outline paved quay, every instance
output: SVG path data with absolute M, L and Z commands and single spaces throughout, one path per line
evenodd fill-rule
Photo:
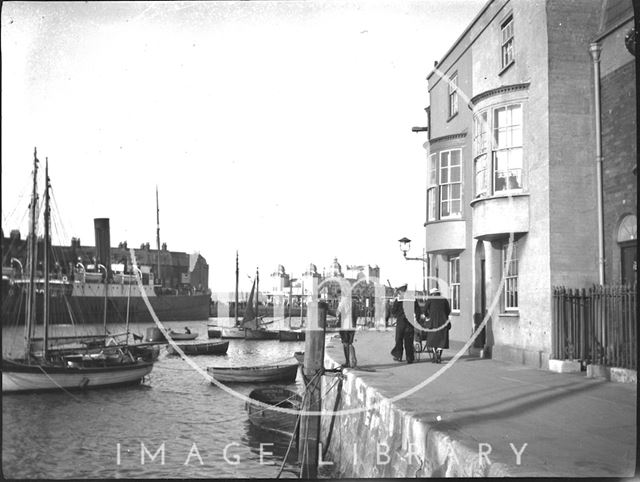
M 413 364 L 393 361 L 390 352 L 394 337 L 393 331 L 371 331 L 357 331 L 354 342 L 359 368 L 344 370 L 348 377 L 365 388 L 366 396 L 358 395 L 362 403 L 369 404 L 370 393 L 375 393 L 376 400 L 393 398 L 423 382 L 440 370 L 441 374 L 425 386 L 391 403 L 391 408 L 405 419 L 391 431 L 384 432 L 382 427 L 368 434 L 360 433 L 356 437 L 392 438 L 394 432 L 408 431 L 408 425 L 423 427 L 417 431 L 411 428 L 411 439 L 425 446 L 420 448 L 424 458 L 444 457 L 439 469 L 425 470 L 423 460 L 417 468 L 407 466 L 406 473 L 418 475 L 547 476 L 621 477 L 634 475 L 636 468 L 636 421 L 637 385 L 585 378 L 584 374 L 563 374 L 464 355 L 454 363 L 448 363 L 462 347 L 462 343 L 452 342 L 450 350 L 445 350 L 441 364 L 433 364 L 425 353 Z M 383 467 L 371 472 L 365 465 L 341 474 L 348 476 L 400 476 L 398 471 Z M 349 431 L 372 430 L 361 425 L 373 426 L 370 415 L 349 425 L 348 415 L 342 415 L 342 437 L 350 436 Z M 333 362 L 344 363 L 340 338 L 335 335 L 327 342 L 326 355 Z M 333 452 L 346 458 L 346 442 L 336 450 L 335 434 Z M 406 448 L 405 442 L 395 442 L 395 449 Z M 375 425 L 383 424 L 381 415 Z M 364 453 L 373 451 L 373 444 Z

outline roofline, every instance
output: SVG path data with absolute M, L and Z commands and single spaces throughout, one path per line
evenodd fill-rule
M 615 24 L 607 30 L 601 31 L 592 41 L 592 43 L 596 43 L 600 42 L 605 38 L 622 27 L 629 22 L 634 20 L 634 11 L 631 14 L 622 20 Z
M 446 59 L 453 51 L 470 30 L 473 25 L 475 24 L 488 8 L 495 0 L 488 0 L 482 8 L 478 13 L 472 20 L 461 34 L 438 62 L 438 66 L 442 64 Z M 436 69 L 434 68 L 426 77 L 427 81 L 434 74 Z

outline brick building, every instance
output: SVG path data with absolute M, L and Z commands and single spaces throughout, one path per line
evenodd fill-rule
M 157 284 L 158 253 L 160 256 L 160 272 L 163 289 L 170 290 L 184 294 L 195 291 L 203 293 L 208 292 L 209 266 L 205 258 L 198 253 L 192 254 L 167 250 L 165 243 L 161 250 L 151 249 L 149 243 L 145 243 L 140 248 L 134 250 L 137 262 L 143 272 L 143 278 L 148 277 L 148 272 L 153 274 Z M 70 246 L 52 246 L 52 262 L 54 275 L 65 276 L 72 279 L 74 274 L 77 263 L 81 263 L 88 271 L 95 270 L 96 246 L 83 246 L 78 238 L 72 238 Z M 4 263 L 10 268 L 12 258 L 19 260 L 26 268 L 27 248 L 27 239 L 22 239 L 19 230 L 12 230 L 9 237 L 2 237 L 2 250 Z M 116 247 L 111 247 L 109 251 L 112 271 L 117 272 L 130 272 L 131 262 L 129 250 L 125 241 Z M 40 240 L 38 250 L 42 253 L 44 240 Z M 42 271 L 42 260 L 37 268 Z
M 450 298 L 453 310 L 451 338 L 468 340 L 476 321 L 489 311 L 485 342 L 493 357 L 546 368 L 551 348 L 552 286 L 563 285 L 579 288 L 603 281 L 617 283 L 635 278 L 636 234 L 636 151 L 635 66 L 633 54 L 626 48 L 624 39 L 634 23 L 630 0 L 570 1 L 489 0 L 427 77 L 430 97 L 427 152 L 426 248 L 429 260 L 429 275 L 442 280 L 442 293 Z M 603 208 L 599 210 L 597 160 L 602 159 Z M 601 116 L 596 110 L 595 76 L 599 77 Z M 599 158 L 596 139 L 601 125 L 602 152 Z M 590 50 L 599 51 L 599 72 Z

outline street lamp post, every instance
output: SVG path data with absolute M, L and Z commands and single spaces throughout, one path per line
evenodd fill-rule
M 422 262 L 423 286 L 423 293 L 426 298 L 426 268 L 428 264 L 428 259 L 425 255 L 424 248 L 423 250 L 422 257 L 407 257 L 407 253 L 410 248 L 410 244 L 411 240 L 405 237 L 402 238 L 397 241 L 400 243 L 400 249 L 402 252 L 405 260 L 414 260 Z

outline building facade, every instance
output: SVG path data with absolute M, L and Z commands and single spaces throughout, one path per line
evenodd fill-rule
M 485 348 L 497 358 L 546 368 L 551 348 L 552 287 L 562 285 L 579 289 L 601 282 L 620 283 L 634 280 L 636 233 L 636 157 L 635 65 L 633 54 L 626 48 L 624 39 L 634 22 L 630 0 L 576 1 L 490 0 L 427 77 L 430 97 L 427 154 L 426 248 L 429 258 L 429 276 L 442 280 L 440 288 L 452 303 L 452 339 L 467 340 L 478 323 L 488 314 L 484 340 Z M 600 74 L 590 50 L 600 52 Z M 598 156 L 597 133 L 601 132 L 602 152 Z M 602 188 L 599 182 L 598 165 L 602 159 Z M 593 78 L 599 78 L 600 94 Z M 599 188 L 603 194 L 602 204 L 598 199 Z M 602 108 L 598 116 L 596 97 Z
M 162 289 L 169 290 L 178 294 L 201 293 L 208 293 L 209 266 L 205 258 L 198 253 L 190 254 L 183 252 L 169 251 L 165 243 L 161 250 L 151 249 L 149 243 L 145 243 L 138 249 L 134 249 L 136 260 L 146 281 L 151 273 L 156 284 L 162 284 Z M 72 279 L 79 263 L 83 266 L 82 270 L 98 271 L 96 265 L 97 250 L 95 246 L 83 246 L 78 238 L 72 238 L 69 246 L 52 246 L 52 275 Z M 12 230 L 9 237 L 2 237 L 2 252 L 5 263 L 10 264 L 11 259 L 17 259 L 26 267 L 27 239 L 22 239 L 19 230 Z M 109 247 L 110 268 L 113 273 L 131 273 L 131 256 L 126 242 L 122 242 L 116 247 Z M 38 252 L 43 252 L 44 240 L 39 240 Z M 160 281 L 157 275 L 158 263 L 160 267 Z M 42 260 L 37 267 L 42 273 Z M 7 269 L 15 269 L 7 265 Z

